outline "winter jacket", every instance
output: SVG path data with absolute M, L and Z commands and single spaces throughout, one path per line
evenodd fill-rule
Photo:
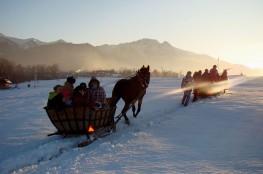
M 74 91 L 73 98 L 73 105 L 76 106 L 89 106 L 89 94 L 87 89 L 84 95 L 83 95 L 78 91 Z
M 73 89 L 74 89 L 73 85 L 68 82 L 65 82 L 65 83 L 62 89 L 63 101 L 66 103 L 71 103 L 73 94 Z
M 225 70 L 224 69 L 223 73 L 220 78 L 221 81 L 225 81 L 229 79 L 228 78 L 227 71 Z
M 55 93 L 57 92 L 50 92 L 48 98 L 47 107 L 51 109 L 55 109 L 58 110 L 63 109 L 65 105 L 63 101 L 63 95 L 61 94 Z
M 202 81 L 202 74 L 198 72 L 196 72 L 195 74 L 194 72 L 193 79 L 196 84 L 197 83 Z
M 96 88 L 98 89 L 93 89 L 89 88 L 88 91 L 89 91 L 90 103 L 94 105 L 96 104 L 94 103 L 99 103 L 104 104 L 106 101 L 106 95 L 105 90 L 101 87 Z
M 213 68 L 210 70 L 210 81 L 214 82 L 219 81 L 220 76 L 219 75 L 217 69 Z
M 204 72 L 202 76 L 202 81 L 205 82 L 206 82 L 210 81 L 210 74 L 208 72 Z
M 182 88 L 188 87 L 192 85 L 193 81 L 193 79 L 190 75 L 190 77 L 185 76 L 182 80 L 181 87 Z

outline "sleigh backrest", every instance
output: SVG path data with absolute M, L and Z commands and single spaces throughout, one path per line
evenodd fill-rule
M 114 116 L 116 109 L 116 107 L 112 108 L 96 109 L 91 109 L 88 107 L 68 107 L 64 109 L 60 110 L 50 109 L 46 107 L 45 108 L 45 109 L 49 118 L 60 134 L 85 134 L 87 133 L 87 129 L 91 126 L 96 130 L 102 128 L 104 128 L 110 126 L 114 126 Z

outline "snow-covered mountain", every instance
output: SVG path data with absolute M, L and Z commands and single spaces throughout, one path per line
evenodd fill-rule
M 55 41 L 49 42 L 44 42 L 34 38 L 23 39 L 7 36 L 1 33 L 0 34 L 0 43 L 4 43 L 4 42 L 15 45 L 20 48 L 25 49 L 27 49 L 43 45 L 53 44 L 62 43 L 68 43 L 65 40 L 61 39 Z
M 0 35 L 0 56 L 24 65 L 41 64 L 57 64 L 64 70 L 89 69 L 109 69 L 113 68 L 117 69 L 122 68 L 137 68 L 144 64 L 149 65 L 154 69 L 162 69 L 171 70 L 179 72 L 184 72 L 191 69 L 192 71 L 202 69 L 209 68 L 213 65 L 218 63 L 217 59 L 207 55 L 198 54 L 177 48 L 166 42 L 160 42 L 156 40 L 146 38 L 131 42 L 123 43 L 115 45 L 108 45 L 94 46 L 88 43 L 78 44 L 69 43 L 63 40 L 59 40 L 52 42 L 43 42 L 36 39 L 19 39 Z M 220 67 L 222 71 L 225 68 L 231 69 L 231 74 L 239 74 L 242 72 L 245 74 L 255 74 L 258 73 L 242 65 L 234 65 L 224 61 L 220 61 Z
M 18 46 L 19 47 L 23 49 L 27 49 L 33 47 L 39 46 L 41 45 L 48 44 L 45 42 L 43 42 L 34 38 L 25 39 L 21 39 L 13 37 L 5 36 L 4 34 L 0 33 L 0 38 L 2 43 L 5 39 L 6 42 L 12 42 Z

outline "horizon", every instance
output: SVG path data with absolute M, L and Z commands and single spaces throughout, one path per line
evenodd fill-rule
M 162 42 L 166 41 L 177 48 L 190 51 L 195 53 L 208 55 L 231 63 L 244 65 L 251 68 L 263 68 L 263 35 L 261 31 L 263 30 L 263 24 L 259 21 L 263 21 L 263 2 L 259 0 L 229 1 L 210 1 L 206 0 L 198 1 L 193 0 L 185 2 L 177 0 L 175 1 L 149 1 L 145 0 L 139 1 L 128 1 L 124 2 L 116 0 L 110 2 L 100 1 L 77 1 L 71 2 L 59 1 L 46 1 L 36 2 L 31 0 L 26 2 L 16 1 L 0 1 L 0 22 L 2 26 L 1 33 L 8 36 L 20 38 L 34 38 L 45 42 L 52 41 L 56 41 L 60 39 L 76 44 L 83 43 L 89 43 L 95 46 L 107 44 L 113 45 L 135 41 L 145 38 L 150 38 Z

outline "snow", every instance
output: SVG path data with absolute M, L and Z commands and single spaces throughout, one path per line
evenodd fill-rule
M 123 120 L 117 124 L 117 132 L 99 140 L 84 148 L 75 148 L 77 143 L 85 140 L 85 136 L 65 138 L 59 136 L 47 137 L 46 135 L 55 131 L 44 110 L 48 92 L 57 84 L 63 84 L 63 80 L 39 81 L 36 88 L 27 88 L 27 82 L 19 85 L 20 89 L 4 90 L 0 91 L 0 173 L 41 173 L 172 173 L 263 173 L 263 96 L 263 78 L 251 79 L 247 78 L 231 80 L 233 85 L 231 89 L 227 94 L 193 103 L 186 107 L 180 106 L 181 93 L 170 93 L 180 87 L 180 79 L 166 78 L 153 78 L 144 100 L 141 112 L 137 118 L 133 118 L 130 111 L 128 115 L 131 122 L 130 126 L 125 125 Z M 102 84 L 105 88 L 108 96 L 111 96 L 111 91 L 118 78 L 100 78 Z M 89 78 L 79 78 L 77 83 L 86 82 Z M 116 114 L 120 112 L 123 103 L 120 103 Z

